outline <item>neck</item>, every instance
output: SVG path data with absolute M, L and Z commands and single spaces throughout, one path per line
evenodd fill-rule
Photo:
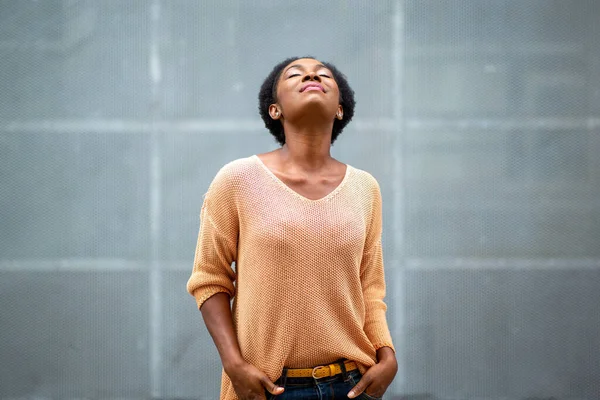
M 333 123 L 328 126 L 311 127 L 309 126 L 298 127 L 284 122 L 284 127 L 286 142 L 281 150 L 282 161 L 287 164 L 292 164 L 299 167 L 308 172 L 319 170 L 324 167 L 330 162 L 332 158 L 330 154 L 331 142 L 331 134 Z

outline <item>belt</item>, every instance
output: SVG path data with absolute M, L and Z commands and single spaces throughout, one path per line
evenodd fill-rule
M 288 368 L 286 376 L 289 377 L 305 377 L 320 378 L 332 376 L 336 375 L 342 372 L 341 368 L 340 363 L 333 363 L 328 365 L 318 366 L 311 368 Z M 344 363 L 346 371 L 350 371 L 358 368 L 355 362 L 346 360 Z

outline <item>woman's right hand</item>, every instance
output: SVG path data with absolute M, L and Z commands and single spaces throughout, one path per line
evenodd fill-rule
M 226 372 L 231 381 L 235 391 L 240 400 L 266 400 L 265 395 L 265 389 L 270 393 L 276 395 L 283 393 L 284 388 L 274 384 L 265 373 L 260 370 L 250 363 L 244 362 L 234 367 L 228 368 Z

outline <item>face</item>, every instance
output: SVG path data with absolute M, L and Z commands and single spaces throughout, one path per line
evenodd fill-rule
M 298 59 L 284 67 L 277 83 L 277 103 L 270 106 L 269 113 L 273 119 L 288 118 L 304 115 L 309 115 L 318 118 L 343 119 L 343 110 L 339 102 L 339 89 L 332 72 L 319 61 L 312 59 Z

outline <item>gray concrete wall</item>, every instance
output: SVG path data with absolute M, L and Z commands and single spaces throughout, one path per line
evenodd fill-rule
M 184 288 L 192 267 L 202 196 L 216 171 L 226 162 L 277 147 L 257 116 L 257 89 L 274 64 L 287 57 L 310 55 L 337 65 L 346 74 L 358 100 L 355 117 L 332 148 L 334 157 L 375 174 L 384 195 L 384 239 L 390 325 L 398 352 L 400 370 L 385 398 L 494 399 L 594 399 L 600 396 L 600 76 L 600 3 L 593 1 L 426 0 L 334 1 L 46 0 L 0 2 L 0 399 L 218 399 L 221 362 L 192 298 Z

